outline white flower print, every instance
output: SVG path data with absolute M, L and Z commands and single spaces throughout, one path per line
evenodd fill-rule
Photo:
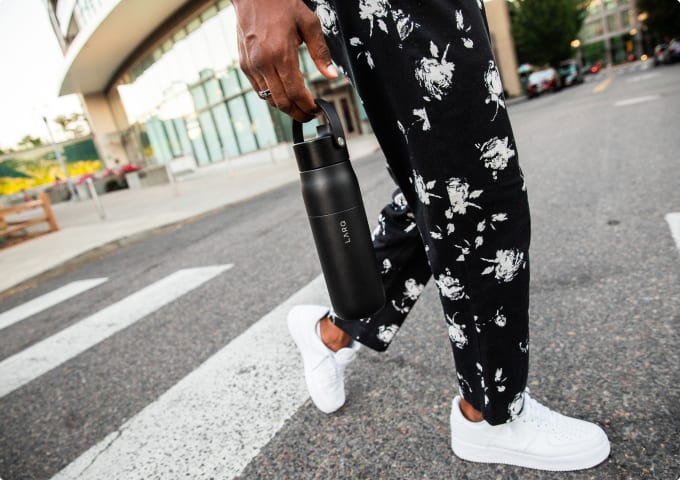
M 391 7 L 389 0 L 360 0 L 359 7 L 359 15 L 362 20 L 368 20 L 370 25 L 369 37 L 373 35 L 374 22 L 377 23 L 378 27 L 379 28 L 386 33 L 388 32 L 386 24 L 384 20 L 388 15 L 388 11 Z
M 523 393 L 518 393 L 508 407 L 508 412 L 511 418 L 507 421 L 511 421 L 517 418 L 521 411 L 523 406 L 524 401 L 523 397 Z
M 416 170 L 413 170 L 413 177 L 410 179 L 414 186 L 419 199 L 423 204 L 428 205 L 430 204 L 430 197 L 441 198 L 441 197 L 435 194 L 428 192 L 433 189 L 436 183 L 436 180 L 426 182 L 421 175 L 418 174 Z
M 469 207 L 480 209 L 482 208 L 469 200 L 477 198 L 483 193 L 483 190 L 478 190 L 470 191 L 470 185 L 462 179 L 453 177 L 446 181 L 446 187 L 451 207 L 444 212 L 447 218 L 451 219 L 454 214 L 466 214 L 468 206 Z
M 482 258 L 482 260 L 493 264 L 485 269 L 482 273 L 482 275 L 487 275 L 495 271 L 495 277 L 498 281 L 507 283 L 513 280 L 518 274 L 520 269 L 524 268 L 526 264 L 524 257 L 524 253 L 515 249 L 513 250 L 498 250 L 496 253 L 496 258 L 491 260 Z
M 439 100 L 442 100 L 443 96 L 447 94 L 452 85 L 452 79 L 455 66 L 453 63 L 447 61 L 446 58 L 450 44 L 447 44 L 443 54 L 439 58 L 439 49 L 432 41 L 430 44 L 430 52 L 433 57 L 423 57 L 417 64 L 415 72 L 415 76 L 418 81 L 427 91 L 430 95 Z M 424 98 L 429 101 L 429 96 Z
M 500 368 L 496 370 L 494 377 L 494 381 L 498 392 L 504 392 L 506 388 L 506 386 L 502 384 L 507 381 L 507 377 L 503 377 L 503 373 L 502 368 Z
M 529 340 L 528 338 L 526 342 L 520 342 L 519 344 L 519 348 L 521 352 L 526 354 L 527 353 L 529 352 Z
M 471 30 L 471 26 L 468 25 L 467 28 L 464 24 L 464 20 L 463 15 L 461 10 L 456 10 L 455 12 L 456 22 L 456 26 L 459 31 L 464 32 L 468 32 Z M 473 48 L 474 44 L 473 40 L 468 37 L 463 37 L 461 40 L 466 48 Z
M 391 342 L 399 328 L 399 326 L 395 324 L 387 326 L 381 325 L 378 330 L 378 332 L 376 335 L 379 340 L 386 344 L 388 344 Z
M 314 0 L 316 5 L 315 12 L 320 21 L 323 32 L 326 35 L 337 35 L 339 32 L 337 24 L 337 15 L 336 13 L 329 4 L 327 0 Z
M 477 0 L 477 3 L 480 10 L 484 8 L 483 7 L 482 0 Z
M 464 288 L 459 279 L 452 277 L 449 269 L 447 268 L 444 274 L 439 275 L 435 282 L 442 296 L 452 301 L 456 301 L 468 297 L 465 293 Z
M 399 38 L 403 41 L 412 33 L 414 29 L 419 27 L 420 25 L 411 20 L 410 16 L 406 14 L 400 9 L 392 11 L 392 18 L 396 25 L 397 31 Z
M 509 146 L 509 138 L 507 137 L 500 139 L 497 137 L 493 137 L 482 145 L 476 144 L 477 147 L 482 153 L 480 160 L 484 161 L 485 167 L 492 170 L 492 176 L 495 181 L 498 177 L 498 171 L 503 170 L 507 167 L 509 160 L 516 156 L 514 149 Z
M 502 222 L 506 221 L 508 217 L 507 213 L 498 213 L 492 215 L 491 220 L 493 222 Z
M 457 262 L 461 262 L 465 261 L 465 257 L 470 254 L 470 243 L 466 240 L 464 240 L 465 245 L 464 246 L 458 245 L 453 245 L 457 248 L 460 249 L 461 252 L 459 256 L 456 260 Z
M 441 233 L 441 229 L 440 227 L 435 225 L 436 229 L 440 231 L 430 231 L 430 237 L 435 240 L 439 240 L 443 239 L 443 234 Z
M 389 272 L 392 268 L 392 264 L 390 260 L 386 258 L 386 259 L 383 260 L 382 265 L 381 274 L 385 274 Z
M 384 236 L 386 233 L 386 227 L 385 223 L 386 219 L 384 215 L 381 213 L 378 218 L 378 224 L 372 233 L 372 240 L 374 240 L 379 236 Z
M 504 327 L 507 323 L 507 317 L 503 314 L 501 312 L 502 308 L 498 309 L 495 315 L 492 320 L 496 325 L 500 327 Z
M 490 59 L 488 68 L 484 75 L 484 81 L 490 95 L 485 100 L 486 105 L 492 102 L 496 103 L 496 110 L 492 121 L 494 121 L 498 113 L 500 107 L 505 108 L 505 103 L 503 97 L 503 88 L 499 72 L 495 65 L 494 61 Z
M 456 312 L 450 319 L 446 314 L 447 323 L 449 324 L 448 333 L 450 340 L 457 348 L 462 349 L 468 344 L 468 339 L 464 332 L 465 325 L 456 324 L 455 320 Z
M 404 232 L 408 233 L 417 227 L 415 221 L 411 221 L 404 229 Z
M 403 297 L 398 304 L 396 300 L 392 300 L 392 304 L 395 309 L 396 310 L 401 313 L 407 313 L 410 311 L 410 307 L 407 304 L 408 301 L 414 302 L 418 299 L 422 292 L 424 288 L 424 284 L 420 284 L 414 279 L 406 279 L 404 286 Z
M 375 64 L 372 57 L 371 53 L 367 50 L 366 51 L 362 51 L 357 54 L 356 58 L 359 59 L 363 54 L 370 69 L 375 69 Z M 363 42 L 357 37 L 350 38 L 350 45 L 357 47 L 363 46 Z
M 408 204 L 404 195 L 401 191 L 398 194 L 394 196 L 393 201 L 395 208 L 396 208 L 402 211 L 408 208 Z
M 406 143 L 408 143 L 408 135 L 411 128 L 417 123 L 422 122 L 422 131 L 427 131 L 431 130 L 431 126 L 427 112 L 425 108 L 421 108 L 419 109 L 413 109 L 412 114 L 417 117 L 406 129 L 400 121 L 397 121 L 398 127 L 404 136 Z

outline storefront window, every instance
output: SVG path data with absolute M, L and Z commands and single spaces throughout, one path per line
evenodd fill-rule
M 202 131 L 208 150 L 211 162 L 218 161 L 223 159 L 222 148 L 212 117 L 209 111 L 205 111 L 199 114 L 199 119 Z
M 238 143 L 240 147 L 241 153 L 247 153 L 256 150 L 258 146 L 257 145 L 251 127 L 249 115 L 243 98 L 241 97 L 237 97 L 228 101 L 228 108 L 234 129 L 236 133 Z
M 268 104 L 260 99 L 254 91 L 250 91 L 245 97 L 253 122 L 254 129 L 260 148 L 264 148 L 278 144 L 272 121 Z
M 606 20 L 607 24 L 607 30 L 610 32 L 618 31 L 620 28 L 619 29 L 618 19 L 618 15 L 616 14 L 612 14 L 607 16 Z
M 240 154 L 238 145 L 228 113 L 226 105 L 222 103 L 212 108 L 212 111 L 216 127 L 222 141 L 224 152 L 228 157 L 236 157 Z

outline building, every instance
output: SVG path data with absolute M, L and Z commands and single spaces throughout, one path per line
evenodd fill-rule
M 234 9 L 228 0 L 45 0 L 53 27 L 64 52 L 66 62 L 59 94 L 80 93 L 102 160 L 109 166 L 128 162 L 164 164 L 175 159 L 193 159 L 199 166 L 235 157 L 265 155 L 271 147 L 292 141 L 291 119 L 260 100 L 239 68 L 235 29 L 236 21 Z M 330 82 L 321 76 L 303 50 L 300 59 L 305 79 L 312 92 L 334 103 L 348 135 L 364 133 L 370 128 L 360 102 L 345 78 Z M 499 61 L 504 81 L 507 71 L 516 76 L 516 66 L 505 67 L 508 61 Z M 500 29 L 499 38 L 506 42 L 505 30 Z M 488 4 L 502 4 L 503 0 L 491 0 Z
M 642 34 L 640 22 L 634 0 L 592 0 L 588 8 L 588 13 L 581 31 L 580 40 L 584 61 L 589 64 L 600 60 L 610 65 L 626 61 L 631 54 L 635 58 L 639 58 L 642 53 Z

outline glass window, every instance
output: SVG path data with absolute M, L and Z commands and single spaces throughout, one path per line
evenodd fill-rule
M 604 9 L 606 10 L 610 10 L 615 8 L 617 4 L 616 0 L 604 0 Z
M 600 12 L 602 8 L 601 7 L 601 0 L 593 0 L 590 4 L 588 8 L 589 14 L 594 15 Z
M 212 108 L 213 116 L 218 133 L 222 141 L 223 149 L 227 157 L 235 157 L 239 155 L 239 148 L 227 109 L 226 104 L 221 103 Z
M 621 24 L 622 28 L 627 28 L 631 26 L 632 25 L 631 16 L 632 11 L 621 11 L 620 14 Z
M 181 146 L 182 151 L 181 152 L 182 155 L 188 155 L 192 154 L 192 147 L 191 142 L 188 135 L 187 130 L 186 124 L 183 118 L 174 118 L 173 121 Z
M 230 97 L 238 94 L 241 92 L 241 88 L 236 70 L 230 70 L 222 77 L 220 79 L 224 93 L 226 97 Z
M 209 155 L 203 137 L 200 125 L 197 119 L 194 117 L 187 120 L 187 132 L 192 144 L 196 160 L 199 165 L 204 165 L 210 163 Z
M 173 157 L 181 156 L 182 152 L 182 148 L 180 144 L 179 139 L 172 120 L 165 120 L 163 123 L 170 144 L 172 156 Z
M 223 159 L 222 148 L 212 117 L 209 111 L 205 111 L 199 114 L 199 121 L 208 150 L 211 161 L 218 161 Z
M 607 30 L 610 32 L 619 30 L 618 18 L 619 16 L 615 14 L 611 14 L 606 17 L 607 26 Z
M 161 122 L 155 117 L 151 117 L 145 124 L 148 137 L 157 163 L 165 163 L 173 157 L 169 147 L 166 135 Z
M 202 84 L 197 85 L 191 88 L 191 92 L 196 110 L 204 108 L 208 103 L 206 95 Z
M 240 147 L 241 153 L 245 153 L 253 151 L 257 149 L 257 145 L 251 127 L 250 119 L 247 110 L 243 97 L 238 97 L 228 101 L 228 108 L 237 137 L 238 142 Z
M 259 147 L 264 148 L 271 146 L 276 145 L 277 140 L 269 109 L 268 104 L 260 99 L 254 91 L 250 91 L 245 97 L 253 122 L 253 129 L 258 141 Z
M 206 81 L 204 85 L 207 95 L 207 99 L 209 104 L 213 104 L 218 102 L 223 99 L 222 89 L 221 88 L 218 80 L 214 78 L 209 79 L 211 80 Z

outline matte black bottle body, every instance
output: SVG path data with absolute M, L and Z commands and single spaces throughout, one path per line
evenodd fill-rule
M 338 316 L 346 320 L 356 320 L 370 316 L 382 308 L 385 302 L 385 295 L 377 264 L 365 211 L 357 178 L 352 168 L 344 141 L 338 142 L 338 137 L 323 134 L 325 128 L 319 127 L 321 136 L 307 142 L 298 142 L 293 146 L 300 171 L 302 193 L 319 258 L 333 308 Z M 325 131 L 338 134 L 337 126 Z M 328 114 L 329 104 L 324 103 L 324 112 Z M 299 131 L 296 140 L 301 140 Z

